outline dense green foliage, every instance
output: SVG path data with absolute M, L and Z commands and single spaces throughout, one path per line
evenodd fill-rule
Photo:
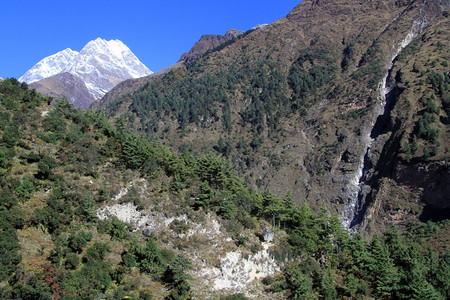
M 410 75 L 414 73 L 419 77 L 421 86 L 428 85 L 428 89 L 424 90 L 420 89 L 421 95 L 419 104 L 421 107 L 413 132 L 403 144 L 403 152 L 405 153 L 407 162 L 428 161 L 432 159 L 436 160 L 443 156 L 447 153 L 444 127 L 449 124 L 449 120 L 448 116 L 450 112 L 448 87 L 450 83 L 450 77 L 447 72 L 443 71 L 442 66 L 437 65 L 438 59 L 431 60 L 429 57 L 424 64 L 427 68 L 426 72 L 418 67 L 418 63 L 414 63 L 413 68 Z M 400 78 L 405 75 L 402 70 Z M 399 81 L 403 84 L 403 78 Z M 418 157 L 421 153 L 422 157 Z
M 141 121 L 141 127 L 149 132 L 156 132 L 160 131 L 157 120 L 163 120 L 169 116 L 176 119 L 181 130 L 185 130 L 188 123 L 194 123 L 200 126 L 207 126 L 213 121 L 218 121 L 221 117 L 224 130 L 230 133 L 233 125 L 231 117 L 231 104 L 234 99 L 234 92 L 239 87 L 246 86 L 243 97 L 253 99 L 240 113 L 242 122 L 241 127 L 251 123 L 259 135 L 266 126 L 270 130 L 275 130 L 278 123 L 279 118 L 292 111 L 290 101 L 287 97 L 287 76 L 279 70 L 276 64 L 269 60 L 262 60 L 252 64 L 248 63 L 236 70 L 232 65 L 227 72 L 221 71 L 215 74 L 198 75 L 201 68 L 201 60 L 186 68 L 182 68 L 172 71 L 160 81 L 146 84 L 131 96 L 133 101 L 132 112 L 137 114 Z M 222 113 L 218 113 L 217 107 L 222 107 Z
M 315 93 L 317 89 L 330 82 L 331 74 L 334 70 L 333 61 L 326 53 L 314 54 L 307 52 L 299 57 L 291 68 L 289 79 L 289 83 L 292 89 L 292 99 L 293 103 L 292 105 L 293 110 L 302 109 L 303 114 L 308 107 L 312 105 L 311 101 L 307 101 L 307 96 Z M 311 66 L 308 71 L 307 65 Z M 315 97 L 308 97 L 311 98 Z

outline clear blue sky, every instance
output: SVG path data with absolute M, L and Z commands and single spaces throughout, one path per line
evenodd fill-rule
M 88 1 L 42 0 L 5 0 L 0 6 L 0 77 L 20 77 L 41 59 L 67 48 L 78 51 L 89 41 L 99 37 L 109 40 L 116 39 L 122 40 L 146 66 L 153 71 L 158 71 L 172 64 L 198 40 L 202 34 L 223 34 L 230 28 L 247 30 L 257 24 L 270 23 L 287 15 L 302 0 L 250 0 L 228 0 L 188 1 L 176 0 L 100 1 L 92 0 Z

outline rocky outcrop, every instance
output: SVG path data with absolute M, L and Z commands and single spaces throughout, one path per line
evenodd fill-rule
M 260 244 L 260 250 L 250 254 L 240 248 L 233 251 L 228 250 L 235 247 L 233 241 L 222 228 L 217 219 L 210 215 L 205 215 L 208 221 L 203 224 L 199 224 L 189 219 L 187 215 L 169 217 L 162 213 L 146 210 L 138 211 L 136 206 L 131 203 L 123 203 L 106 206 L 97 210 L 97 217 L 101 220 L 116 218 L 121 221 L 130 224 L 132 232 L 141 231 L 144 236 L 149 236 L 153 233 L 167 235 L 170 231 L 177 239 L 186 240 L 206 241 L 201 251 L 189 251 L 189 257 L 196 267 L 192 274 L 195 279 L 203 283 L 195 288 L 195 293 L 203 294 L 221 290 L 246 293 L 247 289 L 254 280 L 273 275 L 281 271 L 282 264 L 275 260 L 270 250 L 274 233 L 266 226 L 263 231 L 268 239 Z M 171 231 L 171 225 L 175 221 L 186 225 L 189 229 L 181 233 Z M 114 198 L 118 200 L 127 193 L 125 188 Z M 209 259 L 217 262 L 215 266 L 210 266 Z
M 262 232 L 262 236 L 264 241 L 267 242 L 268 242 L 272 241 L 274 237 L 274 233 L 269 227 L 265 227 Z
M 209 50 L 211 50 L 227 42 L 232 40 L 245 32 L 234 29 L 230 29 L 223 35 L 203 35 L 197 43 L 191 48 L 189 52 L 183 54 L 178 62 L 180 62 L 184 64 L 188 64 L 194 61 L 204 54 Z
M 225 256 L 220 259 L 220 264 L 218 267 L 208 268 L 204 268 L 199 271 L 203 280 L 205 280 L 213 291 L 228 290 L 235 292 L 245 292 L 248 285 L 254 280 L 259 278 L 259 279 L 276 274 L 281 270 L 280 266 L 271 255 L 269 250 L 272 244 L 268 242 L 264 242 L 262 245 L 264 249 L 246 257 L 242 251 L 237 251 L 227 252 Z

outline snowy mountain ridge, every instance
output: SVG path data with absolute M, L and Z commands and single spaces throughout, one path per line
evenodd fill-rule
M 112 40 L 108 41 L 98 38 L 86 44 L 80 52 L 74 51 L 69 48 L 43 59 L 24 74 L 19 80 L 29 84 L 66 72 L 71 74 L 81 79 L 85 84 L 89 92 L 95 99 L 99 99 L 116 85 L 122 81 L 132 78 L 137 78 L 149 75 L 153 73 L 138 59 L 124 43 L 119 40 Z M 71 99 L 71 102 L 76 102 L 76 99 Z

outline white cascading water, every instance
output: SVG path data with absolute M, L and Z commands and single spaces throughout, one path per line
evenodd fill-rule
M 358 167 L 355 172 L 349 175 L 348 184 L 346 187 L 349 202 L 343 210 L 342 217 L 342 224 L 346 229 L 351 229 L 355 223 L 359 223 L 361 216 L 357 215 L 364 204 L 367 187 L 366 182 L 366 176 L 369 169 L 367 165 L 369 155 L 371 147 L 376 139 L 371 137 L 371 130 L 367 130 L 363 135 L 361 142 L 364 146 L 364 150 L 361 154 Z M 374 110 L 374 117 L 371 125 L 372 129 L 378 117 L 384 114 L 387 107 L 387 96 L 391 89 L 387 83 L 389 75 L 392 70 L 395 59 L 399 54 L 423 29 L 427 23 L 425 19 L 415 20 L 411 28 L 407 34 L 394 50 L 385 75 L 379 84 L 380 96 Z

